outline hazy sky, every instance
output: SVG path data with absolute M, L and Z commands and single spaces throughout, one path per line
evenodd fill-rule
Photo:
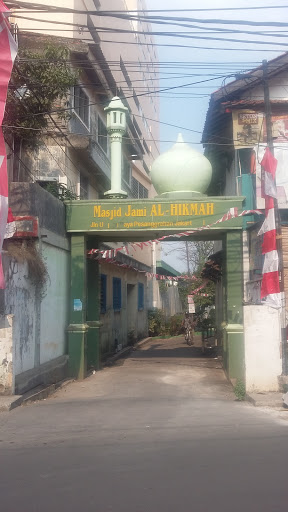
M 183 44 L 202 47 L 199 49 L 158 47 L 159 62 L 178 62 L 177 68 L 169 68 L 165 67 L 160 75 L 160 88 L 167 87 L 214 78 L 217 74 L 222 76 L 209 82 L 188 87 L 184 87 L 161 94 L 160 101 L 160 121 L 187 128 L 196 132 L 176 128 L 160 124 L 160 151 L 166 151 L 177 138 L 177 134 L 181 131 L 185 141 L 191 144 L 202 153 L 201 137 L 209 102 L 210 94 L 225 83 L 234 80 L 228 75 L 257 67 L 265 59 L 270 60 L 285 51 L 285 45 L 275 46 L 272 42 L 283 43 L 287 38 L 268 37 L 264 35 L 260 38 L 253 34 L 227 33 L 225 38 L 241 39 L 244 43 L 194 39 L 185 39 L 177 37 L 156 36 L 156 44 Z M 152 9 L 185 9 L 199 8 L 208 9 L 226 7 L 277 6 L 287 6 L 287 0 L 226 0 L 204 0 L 197 2 L 190 0 L 146 0 L 147 8 Z M 201 19 L 207 19 L 265 21 L 284 21 L 288 23 L 288 8 L 277 9 L 234 11 L 224 11 L 168 13 L 155 13 L 155 15 L 162 15 L 190 17 Z M 199 35 L 199 31 L 170 25 L 152 25 L 155 31 L 166 31 L 172 32 L 187 31 L 191 35 Z M 226 29 L 253 31 L 275 31 L 274 27 L 259 27 L 236 25 L 225 25 Z M 185 268 L 171 255 L 167 257 L 164 253 L 163 259 L 181 271 Z M 223 32 L 208 34 L 206 23 L 202 29 L 207 37 L 222 37 Z M 269 45 L 256 45 L 255 40 L 270 41 Z M 194 64 L 207 65 L 203 71 L 191 66 Z M 166 74 L 176 72 L 180 75 L 189 75 L 177 78 Z M 256 49 L 260 51 L 245 51 L 245 49 Z M 285 31 L 285 27 L 277 30 Z M 248 45 L 243 41 L 249 41 Z

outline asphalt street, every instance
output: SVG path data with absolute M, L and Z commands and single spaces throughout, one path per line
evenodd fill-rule
M 187 347 L 180 338 L 169 340 L 155 340 L 114 365 L 106 368 L 82 382 L 74 382 L 47 400 L 0 414 L 0 500 L 2 512 L 72 512 L 82 510 L 90 512 L 186 512 L 190 511 L 237 512 L 286 512 L 288 507 L 288 412 L 259 409 L 247 403 L 237 402 L 221 368 L 219 360 L 212 357 L 204 358 L 199 348 Z

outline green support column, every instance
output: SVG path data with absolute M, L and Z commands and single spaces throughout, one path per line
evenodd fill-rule
M 225 277 L 226 285 L 226 321 L 224 326 L 223 347 L 223 360 L 226 371 L 230 380 L 234 383 L 238 380 L 245 381 L 245 358 L 244 343 L 243 320 L 243 262 L 242 231 L 231 231 L 226 233 L 226 241 L 225 246 L 226 258 L 226 273 Z
M 87 264 L 87 277 L 88 275 L 87 283 L 88 287 L 87 314 L 87 323 L 89 328 L 87 336 L 87 364 L 88 368 L 99 369 L 100 365 L 100 354 L 99 331 L 101 324 L 99 320 L 100 318 L 100 286 L 99 265 L 98 260 L 88 259 Z M 92 243 L 92 247 L 96 247 L 96 243 Z
M 70 308 L 69 312 L 70 324 L 67 329 L 68 333 L 69 374 L 76 379 L 81 379 L 85 378 L 87 369 L 86 356 L 86 341 L 88 326 L 86 323 L 87 292 L 86 265 L 86 237 L 82 234 L 73 234 L 71 237 L 71 283 Z

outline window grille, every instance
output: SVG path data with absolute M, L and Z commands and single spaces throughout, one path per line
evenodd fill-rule
M 132 176 L 131 181 L 132 198 L 148 198 L 148 189 L 143 186 L 139 181 Z
M 100 279 L 100 311 L 102 314 L 106 312 L 107 306 L 107 275 L 103 274 L 101 274 Z
M 75 112 L 84 124 L 89 128 L 89 99 L 83 88 L 77 85 L 78 86 L 74 86 L 73 91 L 73 108 Z
M 108 134 L 107 129 L 104 123 L 100 117 L 99 115 L 98 118 L 98 127 L 97 140 L 99 145 L 106 154 L 108 153 Z
M 142 283 L 138 283 L 138 310 L 143 310 L 144 308 L 144 284 Z
M 121 279 L 116 277 L 113 277 L 113 307 L 114 311 L 120 311 L 122 306 L 121 293 Z

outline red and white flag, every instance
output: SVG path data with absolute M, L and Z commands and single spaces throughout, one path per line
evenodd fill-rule
M 262 252 L 264 256 L 264 261 L 262 273 L 261 300 L 265 298 L 265 304 L 275 308 L 281 308 L 281 298 L 279 278 L 279 260 L 276 241 L 276 232 L 275 211 L 274 198 L 277 198 L 277 192 L 275 176 L 277 165 L 277 161 L 268 148 L 266 148 L 264 156 L 261 162 L 262 170 L 262 195 L 265 199 L 265 219 L 258 235 L 263 235 Z
M 9 30 L 9 23 L 7 19 L 10 12 L 2 0 L 0 0 L 0 289 L 4 289 L 5 285 L 1 255 L 3 240 L 5 235 L 8 213 L 8 185 L 6 148 L 1 126 L 3 121 L 9 81 L 11 76 L 13 65 L 17 52 L 17 45 Z

